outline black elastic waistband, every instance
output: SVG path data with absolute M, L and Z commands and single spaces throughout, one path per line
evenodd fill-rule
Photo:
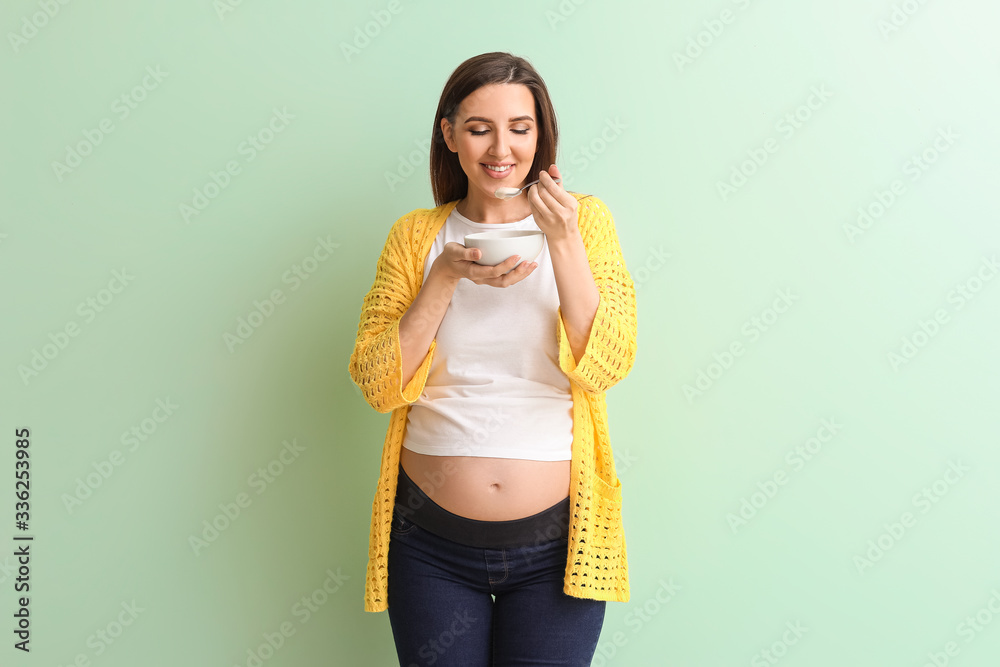
M 417 486 L 400 466 L 394 508 L 406 519 L 426 530 L 446 539 L 469 546 L 484 548 L 511 548 L 542 544 L 558 539 L 568 537 L 569 528 L 570 500 L 569 496 L 549 508 L 528 517 L 504 521 L 482 521 L 459 516 L 438 505 Z

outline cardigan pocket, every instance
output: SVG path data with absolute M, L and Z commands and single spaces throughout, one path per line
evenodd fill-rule
M 591 515 L 592 522 L 589 528 L 591 546 L 600 549 L 610 549 L 616 557 L 622 541 L 621 529 L 621 511 L 622 507 L 621 486 L 620 480 L 616 479 L 614 485 L 609 484 L 595 473 L 592 479 L 594 492 L 592 500 Z

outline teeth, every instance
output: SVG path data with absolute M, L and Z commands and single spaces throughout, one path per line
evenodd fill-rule
M 483 165 L 487 167 L 486 168 L 496 172 L 503 172 L 508 171 L 511 167 L 511 165 L 508 165 L 502 168 L 496 167 L 489 165 Z

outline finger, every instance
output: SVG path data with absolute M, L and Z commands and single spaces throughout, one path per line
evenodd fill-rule
M 525 263 L 520 256 L 513 256 L 503 263 L 505 265 L 501 278 L 509 280 L 521 266 L 523 266 Z
M 548 172 L 556 179 L 562 179 L 561 173 L 557 166 L 554 164 L 549 167 Z
M 553 189 L 561 187 L 561 184 L 557 182 L 557 180 L 561 181 L 562 178 L 554 164 L 548 170 L 544 170 L 539 173 L 539 180 L 546 188 Z
M 548 188 L 542 188 L 538 193 L 540 199 L 549 210 L 554 211 L 562 207 L 563 205 L 556 196 L 557 193 Z M 552 187 L 559 187 L 555 183 Z
M 496 279 L 501 278 L 507 273 L 508 273 L 511 267 L 511 264 L 508 257 L 508 259 L 492 267 L 493 272 L 491 277 Z
M 571 208 L 576 199 L 563 188 L 562 183 L 556 183 L 554 178 L 563 179 L 555 165 L 552 165 L 551 170 L 555 172 L 555 177 L 549 176 L 550 180 L 546 183 L 546 187 L 543 188 L 543 192 L 551 194 L 555 201 L 564 207 Z
M 509 273 L 510 273 L 515 263 L 521 258 L 516 255 L 512 255 L 500 263 L 492 266 L 483 266 L 482 271 L 484 272 L 482 280 L 490 284 L 496 284 L 492 281 L 500 280 Z M 472 269 L 475 273 L 480 269 Z
M 535 215 L 536 219 L 540 216 L 544 218 L 549 216 L 552 210 L 549 204 L 544 200 L 542 198 L 541 191 L 537 190 L 537 186 L 531 186 L 528 196 L 529 200 L 536 211 Z

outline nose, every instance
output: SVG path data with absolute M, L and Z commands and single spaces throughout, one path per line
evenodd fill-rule
M 507 153 L 506 142 L 502 132 L 495 133 L 495 140 L 492 142 L 491 151 L 493 155 L 499 158 L 505 157 Z

